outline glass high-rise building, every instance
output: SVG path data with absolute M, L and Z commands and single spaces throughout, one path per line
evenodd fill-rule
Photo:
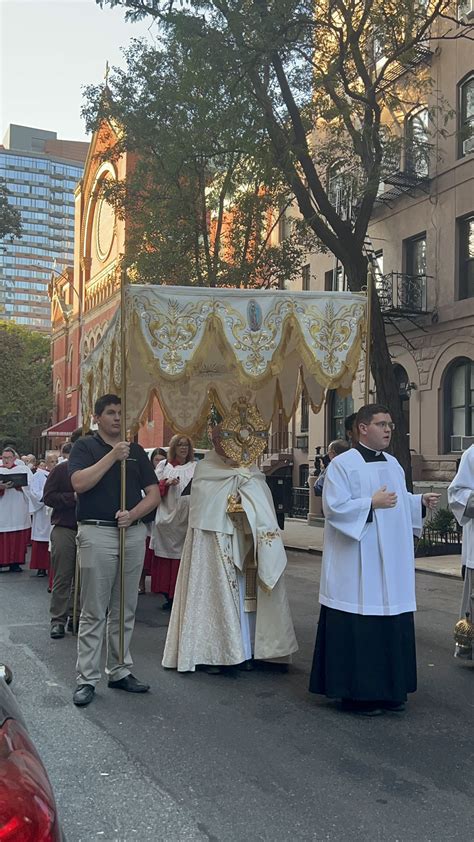
M 8 201 L 21 212 L 22 238 L 11 241 L 7 237 L 0 245 L 0 319 L 14 322 L 42 332 L 50 332 L 51 324 L 48 285 L 53 271 L 59 273 L 67 266 L 73 265 L 74 247 L 74 189 L 82 175 L 89 144 L 84 142 L 58 140 L 55 132 L 10 124 L 0 149 L 0 178 L 4 179 L 10 192 Z

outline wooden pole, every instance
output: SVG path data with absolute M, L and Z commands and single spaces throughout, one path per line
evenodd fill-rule
M 121 278 L 120 303 L 121 324 L 120 331 L 121 386 L 121 440 L 125 442 L 127 431 L 126 427 L 127 411 L 126 395 L 127 391 L 126 368 L 126 331 L 125 327 L 126 307 L 126 285 L 127 281 L 125 269 L 122 269 Z M 125 559 L 126 537 L 126 528 L 119 528 L 119 567 L 120 589 L 119 620 L 119 656 L 120 664 L 123 665 L 125 656 L 124 649 L 124 622 L 125 600 Z M 121 467 L 120 506 L 121 511 L 126 510 L 126 460 L 122 460 Z
M 373 284 L 374 278 L 373 267 L 369 260 L 367 275 L 367 302 L 366 325 L 366 342 L 365 365 L 365 404 L 370 404 L 370 388 L 371 366 L 371 343 L 372 321 L 372 306 Z

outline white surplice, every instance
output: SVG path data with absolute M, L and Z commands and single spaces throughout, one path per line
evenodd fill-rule
M 44 504 L 43 499 L 44 486 L 50 473 L 42 469 L 38 469 L 33 476 L 30 488 L 30 492 L 32 515 L 32 541 L 49 542 L 52 528 L 51 521 L 51 509 Z
M 474 493 L 474 445 L 471 445 L 468 450 L 463 453 L 458 471 L 448 489 L 448 502 L 452 511 L 458 522 L 463 528 L 462 553 L 462 563 L 470 569 L 474 569 L 474 518 L 466 515 L 466 507 L 471 497 Z
M 422 526 L 422 510 L 421 495 L 413 495 L 407 491 L 404 472 L 397 460 L 389 454 L 384 454 L 386 461 L 366 462 L 357 449 L 353 448 L 332 460 L 326 472 L 323 493 L 323 509 L 325 513 L 324 546 L 320 590 L 320 602 L 330 608 L 362 615 L 395 615 L 416 610 L 414 551 L 413 533 L 420 534 Z M 383 486 L 397 494 L 397 506 L 387 509 L 372 510 L 372 522 L 367 522 L 371 507 L 372 495 Z
M 15 465 L 10 469 L 4 467 L 0 464 L 0 481 L 7 483 L 9 473 L 25 473 L 28 477 L 28 486 L 24 487 L 19 491 L 14 488 L 6 490 L 0 497 L 0 532 L 10 532 L 19 531 L 30 528 L 31 524 L 31 520 L 29 508 L 30 502 L 29 494 L 32 480 L 34 476 L 29 468 L 20 460 L 16 460 Z
M 283 575 L 287 560 L 275 516 L 272 499 L 264 477 L 256 466 L 245 468 L 231 466 L 211 451 L 197 466 L 194 476 L 190 503 L 189 526 L 182 555 L 163 658 L 163 666 L 181 671 L 194 671 L 198 663 L 216 666 L 237 664 L 254 657 L 258 659 L 288 659 L 297 647 Z M 244 611 L 244 562 L 249 550 L 256 557 L 258 568 L 256 611 Z M 239 493 L 246 518 L 245 528 L 227 514 L 228 495 Z
M 157 466 L 155 473 L 159 482 L 163 480 L 179 478 L 178 484 L 169 486 L 167 492 L 160 500 L 152 530 L 151 546 L 155 555 L 163 558 L 180 559 L 187 531 L 190 495 L 182 496 L 182 493 L 193 477 L 197 462 L 194 461 L 175 466 L 163 459 Z

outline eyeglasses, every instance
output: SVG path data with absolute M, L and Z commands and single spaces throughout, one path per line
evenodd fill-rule
M 380 429 L 388 429 L 392 432 L 394 430 L 396 426 L 394 422 L 378 421 L 380 422 L 372 422 L 374 426 L 376 426 Z

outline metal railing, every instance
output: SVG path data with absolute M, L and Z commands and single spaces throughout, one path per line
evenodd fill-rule
M 427 283 L 433 276 L 421 275 L 414 275 L 398 272 L 390 272 L 377 278 L 376 285 L 382 313 L 389 314 L 423 315 L 428 313 L 427 302 Z
M 290 515 L 290 517 L 299 518 L 306 518 L 309 510 L 309 487 L 292 487 L 292 505 Z

